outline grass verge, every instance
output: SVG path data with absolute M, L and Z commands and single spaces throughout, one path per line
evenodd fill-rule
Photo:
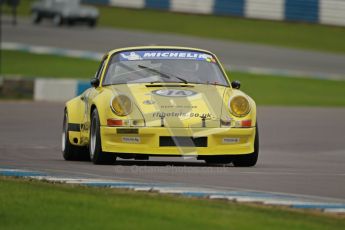
M 136 228 L 145 229 L 227 229 L 231 228 L 238 229 L 266 229 L 296 229 L 343 229 L 345 225 L 345 219 L 318 214 L 265 207 L 246 205 L 216 201 L 187 198 L 149 193 L 141 193 L 116 189 L 94 188 L 66 185 L 52 184 L 36 181 L 0 177 L 0 224 L 3 229 L 112 229 L 132 229 Z
M 182 34 L 203 37 L 237 41 L 272 45 L 313 50 L 324 51 L 338 53 L 345 53 L 345 45 L 344 41 L 345 33 L 345 28 L 303 23 L 291 23 L 275 21 L 254 20 L 232 17 L 226 17 L 207 15 L 200 15 L 184 14 L 161 11 L 149 10 L 139 10 L 118 8 L 106 7 L 98 7 L 101 14 L 99 25 L 104 26 L 128 29 L 145 30 L 147 31 Z M 29 15 L 30 11 L 30 5 L 34 0 L 22 1 L 18 11 L 20 15 Z
M 18 51 L 2 51 L 2 66 L 0 74 L 11 75 L 21 75 L 29 77 L 42 77 L 69 78 L 83 78 L 90 79 L 94 75 L 97 70 L 99 63 L 95 61 L 82 59 L 78 58 L 72 58 L 59 56 L 49 55 L 41 55 Z
M 232 72 L 231 74 L 228 74 L 232 80 L 240 80 L 241 84 L 241 89 L 255 99 L 256 103 L 259 105 L 273 105 L 296 106 L 345 106 L 345 81 L 337 81 L 313 79 L 304 78 L 273 76 L 274 75 L 252 74 L 236 72 Z
M 237 72 L 233 72 L 228 74 L 231 80 L 240 80 L 242 84 L 242 90 L 252 96 L 259 105 L 267 105 L 316 106 L 345 106 L 345 81 L 334 81 L 300 78 L 272 76 L 261 74 L 253 74 Z M 20 75 L 32 77 L 39 76 L 44 76 L 60 78 L 83 78 L 87 80 L 91 78 L 97 70 L 99 63 L 95 61 L 87 60 L 76 58 L 70 58 L 48 55 L 40 55 L 14 51 L 3 51 L 3 69 L 2 74 L 9 75 Z

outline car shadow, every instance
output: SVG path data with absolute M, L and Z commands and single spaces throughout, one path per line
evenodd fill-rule
M 118 159 L 114 164 L 114 165 L 127 166 L 165 166 L 186 167 L 233 167 L 233 165 L 231 164 L 208 164 L 202 161 L 198 162 L 184 161 L 162 161 L 142 160 L 130 160 Z

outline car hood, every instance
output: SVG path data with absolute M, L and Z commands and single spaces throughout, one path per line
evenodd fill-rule
M 223 99 L 226 91 L 228 92 L 232 90 L 228 87 L 216 85 L 196 84 L 175 84 L 156 83 L 152 84 L 130 84 L 124 85 L 108 86 L 106 90 L 111 90 L 113 95 L 125 94 L 131 99 L 134 105 L 133 111 L 130 115 L 130 119 L 144 119 L 146 126 L 151 127 L 157 127 L 161 126 L 168 127 L 219 127 L 221 114 L 224 107 Z

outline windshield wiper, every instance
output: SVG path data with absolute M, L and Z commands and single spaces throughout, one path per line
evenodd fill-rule
M 165 73 L 149 67 L 141 65 L 138 65 L 138 67 L 142 69 L 146 69 L 152 72 L 160 75 L 161 77 L 169 79 L 172 77 L 179 79 L 180 81 L 186 84 L 188 84 L 188 81 L 180 77 L 170 74 Z

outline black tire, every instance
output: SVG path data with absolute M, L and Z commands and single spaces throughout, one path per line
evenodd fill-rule
M 37 11 L 33 11 L 32 14 L 31 18 L 32 16 L 32 23 L 37 24 L 39 24 L 41 22 L 42 18 L 41 14 Z
M 69 19 L 66 21 L 68 26 L 74 26 L 75 25 L 75 21 L 71 19 Z
M 56 26 L 61 26 L 63 24 L 64 20 L 62 16 L 58 14 L 56 14 L 55 16 L 54 14 L 53 20 L 53 24 Z
M 76 146 L 71 144 L 69 140 L 68 120 L 68 116 L 67 111 L 65 111 L 64 116 L 63 122 L 62 139 L 62 150 L 63 158 L 68 161 L 86 161 L 90 160 L 88 150 L 86 146 Z
M 258 123 L 256 126 L 256 133 L 254 143 L 254 152 L 249 154 L 242 155 L 238 155 L 234 157 L 233 162 L 234 166 L 237 167 L 251 167 L 256 165 L 258 159 L 259 151 L 259 138 Z
M 97 22 L 97 20 L 95 19 L 90 19 L 88 22 L 88 26 L 92 28 L 96 26 Z
M 114 154 L 108 153 L 102 151 L 101 143 L 100 128 L 100 123 L 97 109 L 92 110 L 91 119 L 90 132 L 89 145 L 89 149 L 90 157 L 91 161 L 95 164 L 114 164 L 116 160 L 116 156 Z

